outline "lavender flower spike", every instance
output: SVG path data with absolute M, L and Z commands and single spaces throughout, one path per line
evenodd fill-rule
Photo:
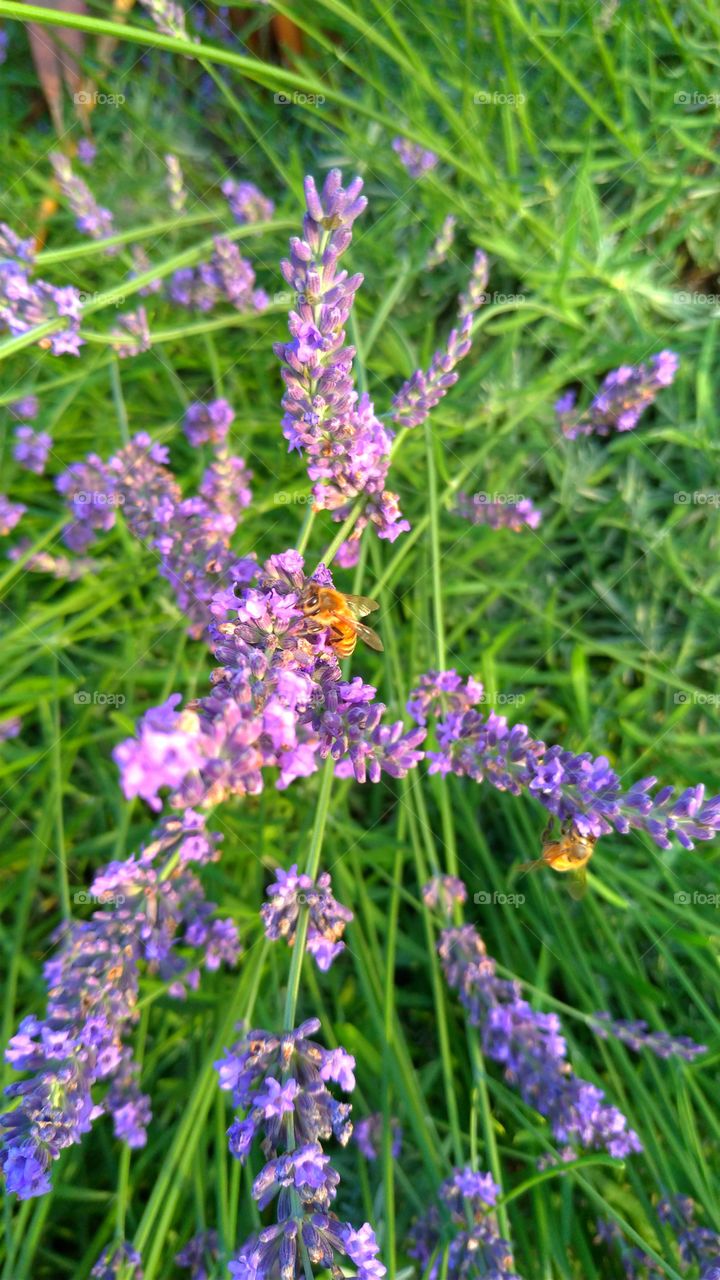
M 182 213 L 186 204 L 187 194 L 185 189 L 183 175 L 179 160 L 174 154 L 169 153 L 164 156 L 167 173 L 166 178 L 170 206 L 173 212 Z
M 345 544 L 341 561 L 346 567 L 355 561 L 360 532 L 371 520 L 380 537 L 392 541 L 410 526 L 400 515 L 397 496 L 385 489 L 393 436 L 376 417 L 373 404 L 365 394 L 358 400 L 352 377 L 353 348 L 345 345 L 345 324 L 362 277 L 338 269 L 338 261 L 351 242 L 353 223 L 366 206 L 359 177 L 343 190 L 341 172 L 332 170 L 319 194 L 311 177 L 305 179 L 307 209 L 303 226 L 304 238 L 291 240 L 291 258 L 281 264 L 284 277 L 297 294 L 297 309 L 289 313 L 290 342 L 274 347 L 284 366 L 283 431 L 291 448 L 303 449 L 309 457 L 308 474 L 315 483 L 313 491 L 316 507 L 332 510 L 335 521 L 343 521 L 355 500 L 362 494 L 367 502 L 351 543 Z
M 441 751 L 428 753 L 429 771 L 470 777 L 516 795 L 526 792 L 562 821 L 569 818 L 581 833 L 600 836 L 615 830 L 625 835 L 632 829 L 645 830 L 660 848 L 670 848 L 673 836 L 686 848 L 693 848 L 695 840 L 711 840 L 720 833 L 720 795 L 705 801 L 703 785 L 688 788 L 675 799 L 673 786 L 666 786 L 652 794 L 657 779 L 648 776 L 625 790 L 606 757 L 575 753 L 532 738 L 526 725 L 520 724 L 510 727 L 506 718 L 491 711 L 487 716 L 472 708 L 451 712 L 436 724 L 436 735 Z M 423 704 L 422 687 L 412 694 L 407 710 Z
M 679 357 L 669 349 L 652 356 L 649 364 L 634 366 L 621 366 L 606 376 L 599 392 L 592 401 L 588 409 L 579 415 L 574 413 L 575 393 L 571 391 L 564 394 L 556 403 L 555 407 L 563 432 L 567 438 L 574 439 L 580 435 L 598 434 L 604 437 L 612 431 L 625 432 L 635 428 L 645 410 L 655 399 L 659 391 L 673 382 L 679 365 Z
M 697 1044 L 687 1036 L 675 1037 L 664 1031 L 651 1031 L 644 1020 L 630 1021 L 612 1019 L 610 1014 L 604 1011 L 600 1011 L 591 1016 L 590 1024 L 597 1035 L 604 1040 L 613 1035 L 636 1053 L 648 1048 L 660 1059 L 666 1059 L 674 1056 L 689 1061 L 707 1052 L 707 1046 Z
M 454 241 L 457 218 L 450 213 L 445 219 L 441 229 L 426 258 L 425 269 L 430 271 L 445 262 Z
M 336 1101 L 327 1084 L 335 1081 L 345 1092 L 354 1089 L 354 1059 L 342 1049 L 329 1051 L 309 1038 L 321 1028 L 318 1019 L 312 1019 L 280 1037 L 262 1030 L 250 1031 L 217 1065 L 221 1088 L 231 1091 L 235 1105 L 243 1108 L 245 1118 L 235 1120 L 228 1131 L 230 1152 L 244 1164 L 257 1137 L 263 1136 L 262 1149 L 267 1162 L 254 1179 L 252 1193 L 261 1209 L 276 1199 L 275 1221 L 247 1240 L 229 1266 L 234 1280 L 269 1280 L 281 1273 L 283 1280 L 299 1280 L 311 1269 L 339 1271 L 336 1259 L 343 1256 L 353 1262 L 359 1280 L 382 1280 L 386 1270 L 378 1258 L 378 1246 L 369 1223 L 356 1230 L 331 1212 L 340 1179 L 322 1145 L 332 1137 L 345 1146 L 351 1134 L 350 1106 Z
M 488 494 L 482 492 L 471 496 L 464 493 L 459 493 L 456 502 L 455 513 L 476 525 L 485 524 L 494 529 L 506 528 L 518 533 L 527 528 L 535 529 L 541 524 L 542 514 L 527 497 L 514 501 L 493 501 Z
M 393 139 L 392 147 L 411 178 L 420 179 L 426 173 L 434 169 L 438 162 L 438 157 L 432 150 L 423 148 L 420 144 L 414 143 L 405 138 L 398 136 Z
M 554 1137 L 559 1143 L 589 1149 L 605 1149 L 614 1157 L 623 1158 L 642 1149 L 638 1136 L 628 1126 L 626 1118 L 614 1107 L 607 1105 L 600 1089 L 574 1075 L 567 1059 L 566 1045 L 557 1015 L 536 1012 L 522 997 L 519 983 L 497 977 L 494 963 L 474 926 L 443 930 L 438 947 L 448 984 L 457 990 L 471 1023 L 480 1029 L 484 1051 L 489 1058 L 501 1064 L 506 1080 L 517 1088 L 524 1100 L 549 1120 Z
M 515 1271 L 511 1244 L 500 1236 L 497 1219 L 493 1209 L 500 1189 L 489 1174 L 466 1168 L 456 1170 L 439 1188 L 439 1204 L 433 1204 L 425 1214 L 413 1224 L 410 1234 L 410 1255 L 418 1259 L 420 1272 L 429 1280 L 437 1280 L 442 1274 L 448 1280 L 465 1280 L 470 1277 L 486 1277 L 490 1280 L 521 1280 Z
M 458 379 L 456 365 L 470 352 L 472 325 L 476 311 L 486 300 L 485 289 L 487 282 L 487 259 L 482 250 L 477 250 L 467 289 L 458 299 L 458 313 L 461 323 L 459 328 L 451 331 L 445 348 L 436 352 L 427 373 L 417 369 L 403 385 L 393 400 L 392 419 L 400 425 L 409 428 L 420 425 Z
M 294 945 L 297 923 L 300 910 L 303 906 L 310 912 L 306 946 L 322 971 L 327 971 L 335 959 L 345 948 L 342 938 L 346 924 L 353 920 L 353 913 L 334 899 L 329 873 L 323 873 L 315 883 L 307 874 L 298 874 L 297 865 L 293 865 L 288 872 L 278 868 L 276 882 L 269 886 L 267 893 L 270 901 L 261 908 L 266 937 L 273 939 L 284 938 L 290 946 Z
M 50 158 L 57 181 L 75 216 L 78 230 L 94 239 L 102 239 L 113 234 L 113 219 L 110 211 L 99 206 L 85 182 L 74 174 L 69 159 L 59 152 L 51 152 Z
M 52 437 L 46 432 L 36 432 L 28 425 L 22 425 L 17 427 L 14 434 L 16 442 L 13 448 L 13 455 L 18 464 L 25 469 L 38 475 L 42 475 L 45 469 L 49 452 L 52 446 Z

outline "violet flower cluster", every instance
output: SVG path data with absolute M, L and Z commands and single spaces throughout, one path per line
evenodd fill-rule
M 646 408 L 653 403 L 659 391 L 673 383 L 679 364 L 679 357 L 669 349 L 652 356 L 648 364 L 621 366 L 606 376 L 599 392 L 593 399 L 588 409 L 579 415 L 575 413 L 576 394 L 569 390 L 556 402 L 555 407 L 564 435 L 571 440 L 580 435 L 607 435 L 612 431 L 625 432 L 635 428 Z
M 458 992 L 471 1024 L 480 1029 L 483 1050 L 487 1057 L 501 1065 L 507 1082 L 518 1089 L 524 1101 L 547 1119 L 555 1139 L 564 1146 L 606 1150 L 614 1157 L 623 1158 L 642 1149 L 639 1138 L 618 1109 L 606 1103 L 602 1089 L 574 1075 L 570 1065 L 559 1019 L 555 1014 L 538 1012 L 522 997 L 520 983 L 498 977 L 494 960 L 488 955 L 484 943 L 472 925 L 443 930 L 438 947 L 447 982 Z
M 24 504 L 12 502 L 6 495 L 0 493 L 0 536 L 7 536 L 17 525 L 27 510 L 27 508 Z
M 438 874 L 423 886 L 422 895 L 425 905 L 436 912 L 447 920 L 451 918 L 456 907 L 462 906 L 467 899 L 467 890 L 463 881 L 455 876 Z
M 192 635 L 200 635 L 210 621 L 210 601 L 219 587 L 237 579 L 249 562 L 238 562 L 228 544 L 250 500 L 249 473 L 243 460 L 220 447 L 203 475 L 198 496 L 184 499 L 175 478 L 167 466 L 168 450 L 141 432 L 106 463 L 94 453 L 69 468 L 56 479 L 56 486 L 70 506 L 72 517 L 63 534 L 70 549 L 83 552 L 99 534 L 113 528 L 120 508 L 132 533 L 158 554 L 160 572 L 172 585 L 180 608 L 187 613 Z M 196 406 L 189 430 L 203 434 L 202 422 L 208 413 L 216 415 L 208 430 L 218 432 L 218 423 L 232 413 L 226 402 L 215 402 L 227 407 Z
M 611 1036 L 621 1041 L 634 1051 L 639 1053 L 647 1049 L 662 1059 L 677 1057 L 689 1061 L 707 1052 L 707 1046 L 697 1044 L 691 1038 L 683 1036 L 673 1036 L 666 1032 L 650 1030 L 644 1020 L 622 1020 L 614 1019 L 605 1011 L 598 1011 L 592 1015 L 590 1022 L 593 1030 L 603 1040 Z
M 38 475 L 43 475 L 49 453 L 52 446 L 52 438 L 47 432 L 35 432 L 31 426 L 24 424 L 16 428 L 14 434 L 16 443 L 13 448 L 13 456 L 16 462 L 24 469 Z
M 606 757 L 574 752 L 532 738 L 525 724 L 509 725 L 507 718 L 492 711 L 485 715 L 472 707 L 451 711 L 434 726 L 440 750 L 427 752 L 430 772 L 469 777 L 515 795 L 528 793 L 560 820 L 571 819 L 580 833 L 601 836 L 615 830 L 625 835 L 632 829 L 644 830 L 660 848 L 670 848 L 672 836 L 685 848 L 692 849 L 696 840 L 712 840 L 720 831 L 720 796 L 705 800 L 703 784 L 688 788 L 676 797 L 673 786 L 664 786 L 653 794 L 657 779 L 650 775 L 625 790 Z M 407 705 L 411 716 L 418 697 L 417 689 Z M 466 696 L 479 702 L 476 685 Z
M 299 873 L 296 863 L 286 871 L 278 867 L 276 880 L 266 890 L 269 901 L 262 906 L 261 913 L 266 937 L 272 940 L 284 939 L 290 946 L 294 946 L 298 920 L 301 908 L 307 909 L 309 919 L 305 947 L 313 955 L 320 971 L 327 971 L 337 957 L 346 947 L 342 939 L 346 924 L 353 920 L 353 913 L 334 898 L 330 874 L 322 873 L 316 881 L 304 873 Z
M 421 425 L 459 377 L 456 367 L 471 349 L 472 326 L 476 313 L 485 303 L 489 269 L 487 255 L 479 248 L 475 254 L 473 265 L 466 289 L 458 298 L 458 315 L 460 327 L 451 331 L 446 346 L 435 353 L 427 372 L 417 369 L 394 397 L 391 417 L 398 425 L 409 428 Z
M 0 1167 L 6 1175 L 8 1191 L 25 1199 L 46 1193 L 50 1188 L 49 1167 L 65 1148 L 79 1142 L 100 1114 L 112 1115 L 115 1135 L 133 1148 L 144 1146 L 151 1105 L 137 1084 L 138 1071 L 125 1040 L 136 1019 L 140 966 L 169 983 L 169 993 L 178 996 L 198 984 L 200 964 L 213 971 L 222 963 L 235 964 L 239 953 L 237 930 L 232 920 L 214 919 L 214 904 L 206 901 L 202 886 L 192 868 L 217 859 L 217 837 L 206 834 L 204 819 L 190 810 L 162 820 L 147 847 L 123 862 L 112 862 L 97 873 L 87 897 L 109 905 L 111 910 L 95 912 L 90 920 L 65 924 L 57 932 L 58 950 L 44 967 L 49 996 L 46 1018 L 26 1017 L 6 1049 L 6 1060 L 17 1070 L 31 1073 L 29 1079 L 8 1086 L 5 1092 L 17 1105 L 0 1117 Z
M 242 256 L 236 244 L 225 237 L 219 236 L 214 238 L 214 247 L 210 262 L 191 267 L 180 268 L 174 272 L 168 287 L 168 295 L 175 304 L 206 314 L 222 301 L 227 301 L 239 311 L 264 311 L 270 303 L 265 290 L 255 288 L 255 273 L 248 260 Z
M 92 1280 L 117 1280 L 121 1276 L 123 1280 L 143 1280 L 142 1260 L 137 1250 L 126 1241 L 106 1246 L 90 1273 Z
M 21 336 L 48 322 L 54 322 L 54 331 L 38 339 L 39 346 L 55 355 L 69 354 L 78 355 L 83 341 L 80 337 L 81 298 L 77 290 L 70 286 L 54 286 L 40 279 L 31 280 L 31 272 L 34 259 L 33 241 L 20 239 L 6 224 L 0 222 L 0 329 L 4 328 L 13 336 Z
M 332 1081 L 347 1093 L 354 1089 L 354 1059 L 340 1047 L 329 1052 L 311 1038 L 321 1027 L 318 1019 L 311 1019 L 279 1037 L 262 1030 L 248 1032 L 217 1064 L 221 1088 L 231 1091 L 235 1106 L 243 1108 L 244 1118 L 235 1120 L 228 1131 L 230 1152 L 244 1164 L 256 1139 L 262 1135 L 262 1148 L 266 1162 L 253 1181 L 252 1194 L 261 1210 L 277 1198 L 274 1221 L 247 1240 L 229 1266 L 233 1280 L 263 1280 L 280 1275 L 286 1280 L 305 1277 L 316 1268 L 339 1274 L 338 1258 L 348 1260 L 359 1280 L 380 1280 L 385 1273 L 373 1231 L 367 1222 L 358 1229 L 336 1217 L 332 1208 L 340 1179 L 322 1145 L 333 1137 L 344 1146 L 351 1136 L 350 1105 L 338 1102 L 327 1086 Z
M 249 224 L 269 220 L 273 215 L 275 207 L 273 201 L 266 197 L 255 184 L 247 181 L 238 182 L 228 178 L 221 184 L 221 191 L 226 198 L 231 212 L 238 224 Z
M 435 168 L 439 159 L 436 153 L 429 149 L 423 148 L 420 144 L 414 143 L 403 137 L 399 136 L 392 139 L 392 148 L 408 173 L 413 179 L 418 179 Z
M 441 1276 L 451 1280 L 471 1280 L 482 1277 L 486 1280 L 519 1280 L 514 1263 L 511 1244 L 500 1235 L 496 1214 L 493 1210 L 500 1190 L 490 1174 L 465 1168 L 456 1170 L 439 1188 L 438 1202 L 413 1224 L 410 1235 L 409 1254 L 418 1260 L 420 1273 L 428 1280 L 440 1280 Z
M 542 512 L 527 498 L 521 498 L 516 501 L 495 501 L 487 494 L 483 492 L 473 495 L 459 493 L 456 500 L 455 513 L 475 525 L 486 525 L 493 529 L 506 528 L 519 533 L 527 528 L 534 529 L 538 528 L 542 519 Z
M 139 307 L 135 311 L 121 314 L 110 331 L 110 335 L 114 341 L 116 352 L 119 358 L 133 357 L 150 349 L 151 345 L 151 339 L 146 311 L 144 307 Z
M 309 633 L 299 599 L 305 582 L 302 557 L 293 550 L 270 558 L 260 573 L 253 562 L 238 562 L 228 577 L 237 584 L 213 595 L 210 607 L 214 619 L 208 631 L 212 650 L 222 665 L 214 674 L 212 692 L 180 712 L 174 708 L 178 695 L 142 719 L 136 736 L 115 749 L 126 796 L 142 794 L 148 803 L 159 808 L 158 790 L 167 786 L 173 790 L 172 805 L 212 805 L 231 795 L 256 794 L 263 790 L 265 770 L 278 769 L 277 787 L 285 788 L 298 777 L 310 776 L 329 755 L 336 763 L 337 775 L 378 782 L 382 773 L 401 778 L 422 758 L 418 748 L 426 733 L 423 727 L 405 731 L 402 722 L 385 723 L 385 706 L 376 700 L 376 690 L 358 678 L 343 681 L 338 661 L 323 633 Z M 252 586 L 244 585 L 258 573 Z
M 678 1195 L 661 1199 L 657 1205 L 657 1216 L 674 1234 L 678 1252 L 680 1269 L 684 1272 L 691 1267 L 697 1267 L 699 1280 L 720 1280 L 720 1235 L 714 1230 L 696 1225 L 697 1206 L 690 1196 Z M 595 1243 L 609 1245 L 618 1254 L 626 1280 L 640 1280 L 650 1276 L 665 1276 L 665 1269 L 656 1260 L 640 1248 L 627 1242 L 618 1224 L 613 1221 L 602 1220 L 597 1223 L 597 1235 Z
M 114 232 L 112 212 L 99 206 L 86 183 L 74 174 L 69 158 L 58 152 L 50 152 L 50 159 L 58 184 L 75 217 L 78 230 L 94 239 L 101 239 L 111 236 Z
M 383 1113 L 373 1113 L 355 1123 L 354 1127 L 353 1138 L 364 1157 L 368 1160 L 374 1161 L 380 1158 L 383 1145 L 383 1137 L 385 1130 L 385 1123 Z M 390 1122 L 391 1136 L 391 1152 L 393 1159 L 397 1159 L 401 1154 L 402 1146 L 402 1132 L 399 1122 L 393 1117 Z

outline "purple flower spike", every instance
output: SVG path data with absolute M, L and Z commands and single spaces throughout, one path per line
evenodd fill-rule
M 59 152 L 51 152 L 50 158 L 57 181 L 75 216 L 77 229 L 94 239 L 101 239 L 111 236 L 114 231 L 112 212 L 99 206 L 85 182 L 74 174 L 69 159 Z
M 276 882 L 269 886 L 267 893 L 270 901 L 261 908 L 266 937 L 273 939 L 284 938 L 291 947 L 294 943 L 299 913 L 303 907 L 308 910 L 309 920 L 306 945 L 321 970 L 327 971 L 334 960 L 344 949 L 345 944 L 341 940 L 347 923 L 353 919 L 353 913 L 333 898 L 330 875 L 324 872 L 316 882 L 304 874 L 298 874 L 297 865 L 293 865 L 288 872 L 278 869 Z
M 572 391 L 565 393 L 554 406 L 564 434 L 570 440 L 578 436 L 595 434 L 605 436 L 612 431 L 625 432 L 635 428 L 646 408 L 654 402 L 659 391 L 673 382 L 679 365 L 679 357 L 671 350 L 664 350 L 652 357 L 648 364 L 635 366 L 622 366 L 607 375 L 588 409 L 578 416 L 574 413 L 576 395 Z
M 281 264 L 284 278 L 296 293 L 296 308 L 289 315 L 290 341 L 274 349 L 282 361 L 285 384 L 283 430 L 291 448 L 305 450 L 316 508 L 331 510 L 334 521 L 343 522 L 357 498 L 364 495 L 367 504 L 357 523 L 352 540 L 345 544 L 339 559 L 345 568 L 356 561 L 360 534 L 369 522 L 375 525 L 379 537 L 392 541 L 410 527 L 400 514 L 397 496 L 385 489 L 393 435 L 377 418 L 372 402 L 365 393 L 358 399 L 352 376 L 353 347 L 345 345 L 344 327 L 363 277 L 337 269 L 340 258 L 351 243 L 353 222 L 367 207 L 359 177 L 344 190 L 340 171 L 332 170 L 319 194 L 311 176 L 305 182 L 307 209 L 301 238 L 290 241 L 291 258 Z
M 45 469 L 47 458 L 53 442 L 51 436 L 44 432 L 36 432 L 29 425 L 21 425 L 15 429 L 15 438 L 16 442 L 13 448 L 13 455 L 18 464 L 25 469 L 38 475 L 42 475 Z
M 438 162 L 438 156 L 432 151 L 412 142 L 405 138 L 398 136 L 392 140 L 392 149 L 397 155 L 411 178 L 418 179 L 435 168 Z
M 437 1280 L 442 1273 L 449 1280 L 459 1280 L 471 1276 L 485 1276 L 494 1280 L 520 1280 L 515 1271 L 511 1244 L 500 1236 L 497 1219 L 493 1209 L 500 1189 L 489 1174 L 466 1168 L 456 1170 L 439 1188 L 438 1202 L 412 1225 L 409 1253 L 419 1261 L 420 1271 L 431 1280 Z
M 617 1108 L 607 1105 L 601 1089 L 575 1076 L 567 1059 L 566 1045 L 557 1015 L 536 1012 L 522 997 L 519 983 L 497 977 L 494 963 L 477 931 L 471 925 L 443 930 L 438 947 L 448 985 L 457 990 L 471 1023 L 480 1029 L 484 1054 L 501 1065 L 507 1082 L 517 1088 L 525 1101 L 548 1119 L 557 1142 L 586 1149 L 604 1149 L 618 1159 L 642 1150 L 638 1137 Z
M 542 513 L 535 507 L 530 499 L 522 498 L 516 501 L 493 501 L 485 492 L 470 496 L 460 492 L 457 497 L 455 513 L 476 525 L 485 524 L 494 529 L 506 528 L 518 533 L 528 528 L 537 529 L 542 521 Z
M 221 398 L 208 403 L 197 402 L 190 405 L 185 413 L 184 430 L 191 445 L 195 447 L 208 443 L 223 444 L 236 415 L 227 400 Z

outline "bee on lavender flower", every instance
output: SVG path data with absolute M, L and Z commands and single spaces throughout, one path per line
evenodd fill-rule
M 334 589 L 309 580 L 301 590 L 300 605 L 307 620 L 307 630 L 314 632 L 328 629 L 330 646 L 339 658 L 348 658 L 354 651 L 358 637 L 374 650 L 383 652 L 383 644 L 378 635 L 359 620 L 380 607 L 376 602 L 364 596 L 347 595 Z
M 519 873 L 534 871 L 546 866 L 557 872 L 570 873 L 569 892 L 574 899 L 580 899 L 585 893 L 587 886 L 587 865 L 594 852 L 598 837 L 580 832 L 570 818 L 561 823 L 559 835 L 554 837 L 553 831 L 554 821 L 551 817 L 542 835 L 542 853 L 540 858 L 520 866 Z

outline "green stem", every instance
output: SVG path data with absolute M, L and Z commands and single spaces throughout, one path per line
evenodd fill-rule
M 329 756 L 325 763 L 307 860 L 304 872 L 313 880 L 317 877 L 334 773 L 334 760 Z M 283 1019 L 284 1026 L 287 1031 L 293 1030 L 294 1026 L 309 920 L 307 906 L 300 909 L 290 969 Z

